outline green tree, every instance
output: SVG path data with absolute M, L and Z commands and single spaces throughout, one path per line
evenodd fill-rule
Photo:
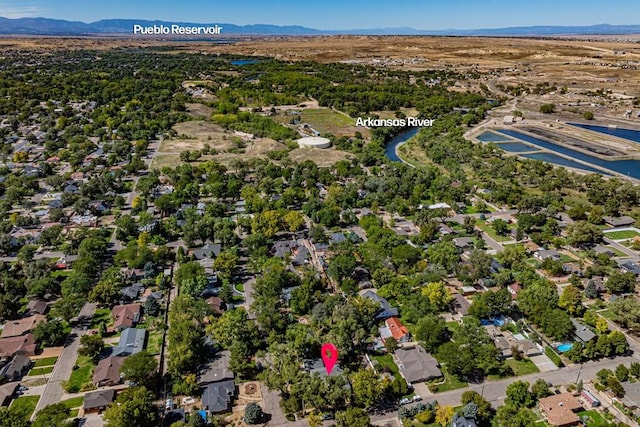
M 263 412 L 261 407 L 255 402 L 250 402 L 245 408 L 244 420 L 247 424 L 251 425 L 260 423 L 263 417 Z
M 235 269 L 237 265 L 239 259 L 237 255 L 229 251 L 222 251 L 219 255 L 214 261 L 213 267 L 220 272 L 223 277 L 230 277 L 232 273 Z
M 146 350 L 128 357 L 124 360 L 120 370 L 120 373 L 125 380 L 149 387 L 153 386 L 154 379 L 157 372 L 158 364 L 154 356 L 150 355 Z
M 56 404 L 48 405 L 37 413 L 33 423 L 32 422 L 32 427 L 69 427 L 74 424 L 69 419 L 71 410 L 62 403 L 58 403 Z
M 598 243 L 602 241 L 604 235 L 601 229 L 595 225 L 585 221 L 579 221 L 567 226 L 567 232 L 568 236 L 567 241 L 570 245 L 581 247 L 590 246 Z
M 540 378 L 531 386 L 531 391 L 536 400 L 549 396 L 551 393 L 548 385 L 546 381 Z
M 499 218 L 495 220 L 491 223 L 491 224 L 497 235 L 503 236 L 506 235 L 509 230 L 508 223 L 504 220 Z
M 336 427 L 369 427 L 370 423 L 370 418 L 366 411 L 360 408 L 354 407 L 350 407 L 344 411 L 336 412 Z
M 629 378 L 629 370 L 625 365 L 621 364 L 620 364 L 616 367 L 615 371 L 615 375 L 617 379 L 621 382 L 626 382 Z
M 570 285 L 564 288 L 562 293 L 559 298 L 558 302 L 558 306 L 566 310 L 570 315 L 574 316 L 582 311 L 583 307 L 581 303 L 582 299 L 581 291 L 574 286 Z
M 529 383 L 524 381 L 519 380 L 512 383 L 507 386 L 506 393 L 505 405 L 509 406 L 513 406 L 514 408 L 529 407 L 533 405 L 534 399 L 532 395 L 529 390 Z
M 81 346 L 79 350 L 79 354 L 90 358 L 95 361 L 99 360 L 100 355 L 105 346 L 103 339 L 100 335 L 96 334 L 86 334 L 80 337 L 80 342 Z
M 398 346 L 398 344 L 397 340 L 393 337 L 390 337 L 386 339 L 384 344 L 386 349 L 388 353 L 393 354 L 396 350 Z
M 633 293 L 635 289 L 636 281 L 636 277 L 633 273 L 629 272 L 624 273 L 616 270 L 617 271 L 612 272 L 605 283 L 605 285 L 610 292 L 615 294 L 626 293 Z
M 62 345 L 66 338 L 66 334 L 64 326 L 60 320 L 55 319 L 38 324 L 33 331 L 35 339 L 38 343 L 44 347 L 49 347 Z
M 428 352 L 434 352 L 446 339 L 447 328 L 445 320 L 439 316 L 430 314 L 419 319 L 415 327 L 414 334 L 415 338 L 419 341 Z
M 436 422 L 442 426 L 448 426 L 451 422 L 454 414 L 454 410 L 452 406 L 446 405 L 438 405 L 436 409 L 436 413 L 435 418 Z
M 107 427 L 128 427 L 134 425 L 138 427 L 155 427 L 159 421 L 158 407 L 155 403 L 155 397 L 145 387 L 141 386 L 126 389 L 118 395 L 117 400 L 106 409 L 103 415 Z
M 439 282 L 429 282 L 426 286 L 422 288 L 421 292 L 423 296 L 427 297 L 430 303 L 437 309 L 441 311 L 447 308 L 452 301 L 453 297 L 444 282 Z
M 479 426 L 483 426 L 490 425 L 491 420 L 494 419 L 495 411 L 489 402 L 485 399 L 478 393 L 472 390 L 468 390 L 463 393 L 461 397 L 461 403 L 464 405 L 471 403 L 475 404 L 477 411 L 476 420 Z
M 544 114 L 548 114 L 556 112 L 555 111 L 555 104 L 547 103 L 549 104 L 542 104 L 540 107 L 540 112 Z
M 496 422 L 501 427 L 531 427 L 535 425 L 538 417 L 530 410 L 526 408 L 517 408 L 510 405 L 504 405 L 498 409 L 496 416 Z
M 304 224 L 304 217 L 300 212 L 296 211 L 289 211 L 284 215 L 282 219 L 286 226 L 288 231 L 293 232 L 299 231 Z
M 373 370 L 368 369 L 364 369 L 353 374 L 351 380 L 354 398 L 357 404 L 365 408 L 369 408 L 379 401 L 384 392 L 385 384 Z
M 0 407 L 0 427 L 30 427 L 31 425 L 29 418 L 30 414 L 25 413 L 14 408 L 4 407 Z

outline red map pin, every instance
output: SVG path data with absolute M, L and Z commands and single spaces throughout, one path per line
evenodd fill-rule
M 327 371 L 327 375 L 330 375 L 338 360 L 338 351 L 334 344 L 330 343 L 324 343 L 321 348 L 321 354 L 325 367 Z

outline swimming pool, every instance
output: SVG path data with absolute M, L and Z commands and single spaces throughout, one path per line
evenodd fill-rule
M 569 351 L 572 348 L 573 344 L 574 343 L 563 343 L 565 344 L 558 345 L 556 349 L 562 353 Z

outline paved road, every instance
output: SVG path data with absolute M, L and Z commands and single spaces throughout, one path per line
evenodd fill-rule
M 34 259 L 58 259 L 65 255 L 62 251 L 48 251 L 46 252 L 38 253 L 34 254 Z M 5 257 L 0 257 L 0 261 L 5 262 L 14 262 L 17 260 L 17 256 L 3 256 Z
M 78 327 L 73 328 L 69 336 L 70 343 L 64 349 L 55 366 L 43 393 L 40 398 L 32 416 L 32 420 L 38 411 L 49 405 L 59 403 L 64 392 L 62 382 L 68 380 L 73 370 L 77 358 L 80 345 L 80 337 L 87 333 L 82 327 L 82 323 L 91 319 L 95 312 L 96 304 L 90 303 L 85 303 L 80 312 L 79 319 L 80 319 Z
M 615 370 L 615 367 L 621 363 L 627 365 L 638 360 L 637 357 L 628 356 L 589 362 L 582 365 L 574 365 L 550 372 L 544 373 L 538 373 L 517 377 L 517 379 L 532 383 L 541 378 L 555 385 L 561 385 L 575 383 L 579 374 L 582 379 L 588 379 L 595 378 L 598 371 L 602 369 L 608 369 Z M 486 382 L 482 384 L 473 385 L 469 387 L 448 392 L 436 394 L 432 397 L 442 404 L 455 406 L 460 404 L 462 394 L 470 389 L 482 394 L 495 407 L 502 404 L 506 394 L 506 389 L 508 385 L 514 381 L 514 377 L 502 380 Z
M 638 259 L 638 253 L 623 245 L 609 238 L 605 237 L 604 236 L 604 241 L 608 244 L 626 255 L 631 257 L 634 259 Z

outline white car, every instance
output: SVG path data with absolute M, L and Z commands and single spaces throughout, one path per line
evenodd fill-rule
M 191 405 L 195 403 L 195 399 L 192 397 L 183 397 L 182 400 L 182 405 Z
M 408 398 L 402 398 L 399 402 L 400 405 L 404 405 L 408 404 L 412 402 L 412 399 Z
M 422 397 L 419 395 L 414 395 L 412 401 L 415 402 L 422 401 Z

